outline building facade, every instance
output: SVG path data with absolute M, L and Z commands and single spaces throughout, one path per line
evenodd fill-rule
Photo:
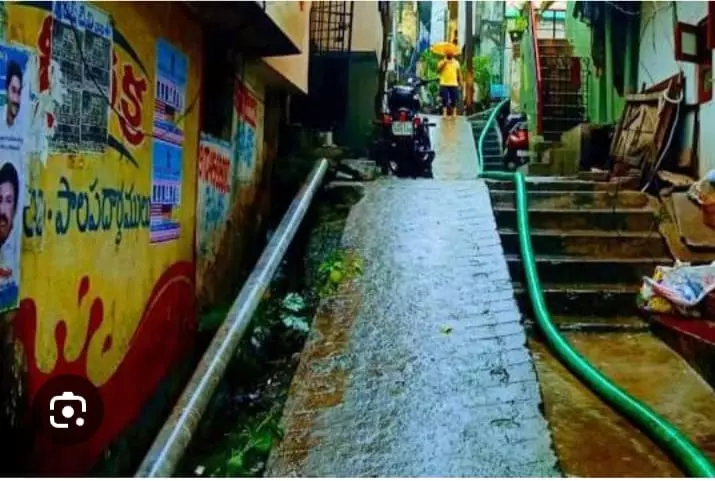
M 15 260 L 3 299 L 0 404 L 0 429 L 12 448 L 5 451 L 4 466 L 13 472 L 80 475 L 102 466 L 106 472 L 125 472 L 147 446 L 185 378 L 185 369 L 194 345 L 201 306 L 231 298 L 237 284 L 236 273 L 246 264 L 269 199 L 266 181 L 274 156 L 281 105 L 279 98 L 287 92 L 307 92 L 309 2 L 249 2 L 210 8 L 199 2 L 174 3 L 32 2 L 2 4 L 6 24 L 0 46 L 8 83 L 3 97 L 6 128 L 19 143 L 10 157 L 17 172 L 14 233 L 4 255 Z M 55 445 L 33 425 L 32 407 L 47 394 L 41 388 L 64 374 L 91 382 L 103 403 L 104 418 L 93 437 L 73 445 Z

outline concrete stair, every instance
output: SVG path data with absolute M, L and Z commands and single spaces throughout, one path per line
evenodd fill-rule
M 569 178 L 527 178 L 531 240 L 535 251 L 537 268 L 545 299 L 553 319 L 564 329 L 607 331 L 612 330 L 644 330 L 648 327 L 636 308 L 636 298 L 643 275 L 652 275 L 656 266 L 671 263 L 668 249 L 657 228 L 657 203 L 646 195 L 639 192 L 622 189 L 614 184 Z M 518 302 L 528 324 L 532 324 L 533 312 L 527 289 L 516 224 L 515 193 L 513 184 L 508 181 L 488 181 L 495 216 Z
M 494 125 L 486 134 L 484 142 L 484 165 L 483 163 L 484 170 L 503 170 L 502 138 L 499 129 Z M 478 147 L 478 142 L 481 134 L 486 125 L 487 119 L 487 115 L 481 113 L 469 118 L 475 143 Z

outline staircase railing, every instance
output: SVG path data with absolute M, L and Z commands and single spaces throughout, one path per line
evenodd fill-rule
M 542 69 L 538 42 L 537 27 L 537 17 L 533 6 L 530 1 L 526 6 L 528 13 L 528 27 L 524 33 L 522 40 L 522 50 L 523 70 L 526 77 L 522 79 L 521 91 L 520 95 L 523 100 L 524 109 L 527 115 L 529 124 L 529 131 L 538 134 L 543 133 L 543 88 Z
M 715 466 L 708 457 L 691 441 L 673 425 L 638 399 L 630 395 L 584 358 L 559 331 L 548 310 L 537 272 L 529 222 L 527 188 L 524 174 L 520 171 L 512 172 L 490 171 L 484 173 L 483 164 L 484 132 L 494 123 L 499 109 L 506 100 L 494 108 L 488 119 L 477 146 L 477 155 L 478 169 L 480 177 L 513 182 L 515 187 L 518 232 L 521 255 L 530 299 L 538 326 L 555 356 L 568 369 L 587 387 L 613 408 L 624 416 L 659 446 L 688 475 L 694 477 L 715 477 Z
M 535 11 L 531 2 L 528 5 L 530 17 L 529 22 L 529 27 L 531 35 L 531 39 L 533 44 L 533 51 L 535 60 L 536 74 L 536 89 L 537 111 L 537 125 L 536 132 L 540 135 L 543 131 L 543 87 L 542 70 L 537 31 L 537 19 Z

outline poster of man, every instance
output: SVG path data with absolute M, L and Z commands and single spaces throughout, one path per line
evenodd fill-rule
M 0 312 L 16 308 L 18 303 L 19 291 L 21 244 L 22 239 L 21 230 L 22 201 L 24 190 L 24 141 L 28 134 L 31 111 L 27 74 L 29 55 L 26 51 L 12 46 L 0 43 L 0 268 Z

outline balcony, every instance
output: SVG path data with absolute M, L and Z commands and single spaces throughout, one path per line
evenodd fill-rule
M 294 39 L 294 29 L 290 27 L 294 21 L 295 13 L 300 13 L 304 8 L 303 2 L 287 2 L 289 6 L 276 7 L 280 2 L 252 1 L 248 2 L 218 2 L 210 1 L 204 2 L 190 1 L 185 3 L 187 7 L 213 34 L 224 38 L 226 42 L 235 46 L 244 54 L 251 57 L 266 57 L 292 55 L 300 53 L 299 39 Z

